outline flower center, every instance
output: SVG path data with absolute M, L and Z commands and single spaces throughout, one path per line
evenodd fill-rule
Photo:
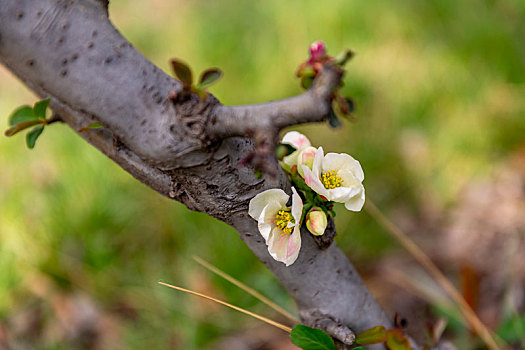
M 295 221 L 292 215 L 290 210 L 286 210 L 280 209 L 282 210 L 279 210 L 275 217 L 275 225 L 284 233 L 288 234 L 292 233 L 293 229 L 293 227 L 288 227 L 288 223 L 295 223 Z
M 341 187 L 344 180 L 339 176 L 338 176 L 336 171 L 334 170 L 329 170 L 331 171 L 323 172 L 321 175 L 321 181 L 326 189 L 333 189 L 339 187 Z

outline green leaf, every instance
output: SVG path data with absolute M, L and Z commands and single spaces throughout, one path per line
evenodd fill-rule
M 335 345 L 332 339 L 328 334 L 323 331 L 319 329 L 311 328 L 304 325 L 296 325 L 292 330 L 290 337 L 292 342 L 297 346 L 305 350 L 335 350 Z
M 301 79 L 301 86 L 305 89 L 309 89 L 311 86 L 314 80 L 314 76 L 302 76 Z
M 44 125 L 39 125 L 41 126 L 36 127 L 32 130 L 26 135 L 26 142 L 27 146 L 29 149 L 33 149 L 35 145 L 36 141 L 43 131 L 44 127 Z
M 387 336 L 387 332 L 384 326 L 377 326 L 366 330 L 358 334 L 357 334 L 355 342 L 359 344 L 365 345 L 381 343 L 385 341 Z
M 310 66 L 304 66 L 297 72 L 297 76 L 302 78 L 303 77 L 315 77 L 316 74 L 315 73 L 314 69 Z
M 25 105 L 18 108 L 13 112 L 9 118 L 9 126 L 13 126 L 18 124 L 32 120 L 38 119 L 33 110 L 30 106 Z
M 42 100 L 35 103 L 33 109 L 34 113 L 37 117 L 41 119 L 45 119 L 46 118 L 45 113 L 46 115 L 46 110 L 49 104 L 50 100 L 50 98 L 48 98 L 43 100 Z
M 329 114 L 328 118 L 329 124 L 332 128 L 337 128 L 341 126 L 341 123 L 339 119 L 335 113 L 333 108 L 330 108 Z
M 171 62 L 172 68 L 176 77 L 186 86 L 188 87 L 192 86 L 193 82 L 193 79 L 192 72 L 188 65 L 183 62 L 176 59 L 172 59 Z
M 354 52 L 350 50 L 346 50 L 335 58 L 335 60 L 336 64 L 340 66 L 344 66 L 349 60 L 353 58 L 354 54 Z
M 501 338 L 510 343 L 519 342 L 520 338 L 525 346 L 525 315 L 515 315 L 507 319 L 503 323 L 498 329 L 497 333 Z
M 288 144 L 283 144 L 281 143 L 277 145 L 276 150 L 276 155 L 278 160 L 281 160 L 285 157 L 291 154 L 295 151 L 296 151 L 296 148 Z
M 359 346 L 357 347 L 351 349 L 353 350 L 365 350 L 367 349 L 363 346 Z
M 96 122 L 92 122 L 94 123 L 91 123 L 87 126 L 79 129 L 78 132 L 84 132 L 88 130 L 100 128 L 101 128 L 105 127 L 100 123 Z
M 198 86 L 202 88 L 203 87 L 207 86 L 213 83 L 222 77 L 223 74 L 221 70 L 217 68 L 210 68 L 203 72 L 200 77 L 199 84 Z
M 397 329 L 391 329 L 386 332 L 388 333 L 387 334 L 386 345 L 389 350 L 411 350 L 412 348 L 407 338 L 405 338 L 401 331 Z
M 9 137 L 12 136 L 21 131 L 36 125 L 45 123 L 45 121 L 36 119 L 38 120 L 30 120 L 23 122 L 17 124 L 5 131 L 5 136 Z

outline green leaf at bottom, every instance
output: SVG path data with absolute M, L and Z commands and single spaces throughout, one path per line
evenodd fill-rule
M 319 329 L 311 328 L 304 325 L 296 325 L 292 330 L 290 337 L 292 342 L 297 346 L 305 350 L 335 350 L 335 345 L 332 339 L 328 334 L 323 331 Z
M 36 127 L 32 130 L 26 135 L 26 143 L 28 148 L 30 149 L 34 148 L 36 141 L 43 131 L 44 127 L 44 125 L 39 125 L 41 126 Z

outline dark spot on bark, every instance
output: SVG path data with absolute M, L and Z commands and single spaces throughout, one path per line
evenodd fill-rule
M 60 44 L 62 44 L 64 41 L 66 39 L 62 36 L 60 37 L 59 38 L 57 42 Z
M 92 38 L 98 37 L 97 36 L 98 34 L 97 30 L 93 30 L 92 34 Z
M 336 271 L 337 274 L 340 274 L 341 272 L 340 268 L 339 270 L 338 268 Z
M 66 59 L 65 57 L 61 62 L 62 66 L 63 66 L 67 65 L 68 61 L 67 57 Z
M 145 119 L 143 119 L 140 124 L 142 126 L 144 126 L 146 124 L 147 120 Z
M 160 104 L 161 103 L 163 99 L 160 97 L 156 97 L 158 98 L 154 101 L 158 104 Z
M 123 42 L 118 46 L 121 48 L 123 48 L 127 46 L 127 42 Z
M 146 70 L 142 70 L 142 75 L 144 76 L 148 75 L 147 74 Z
M 68 22 L 64 22 L 61 26 L 61 29 L 64 30 L 68 28 L 69 27 L 69 23 Z
M 60 75 L 63 77 L 67 76 L 68 72 L 68 71 L 64 69 L 64 71 L 63 69 L 60 73 Z
M 31 67 L 34 65 L 34 61 L 35 60 L 31 59 L 27 61 L 26 64 Z
M 74 54 L 71 56 L 71 60 L 74 61 L 78 58 L 78 54 L 74 53 L 76 54 Z
M 108 64 L 112 62 L 113 58 L 111 57 L 106 57 L 104 61 L 104 63 Z
M 43 11 L 39 10 L 36 12 L 36 16 L 39 17 L 41 16 L 42 12 Z
M 314 293 L 313 297 L 317 296 L 318 295 L 320 291 L 318 290 Z
M 214 116 L 211 121 L 213 126 L 214 125 L 215 125 L 217 121 L 217 118 Z
M 94 47 L 94 43 L 92 42 L 88 42 L 87 47 L 88 49 L 92 49 Z
M 18 12 L 17 16 L 17 20 L 21 20 L 24 16 L 24 14 L 21 10 L 21 12 Z

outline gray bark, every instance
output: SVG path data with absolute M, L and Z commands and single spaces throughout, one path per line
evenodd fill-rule
M 110 23 L 104 1 L 86 0 L 0 0 L 0 61 L 42 98 L 50 95 L 53 111 L 76 131 L 94 121 L 102 123 L 106 128 L 86 131 L 79 134 L 135 177 L 161 194 L 184 203 L 190 209 L 206 213 L 233 226 L 253 252 L 274 274 L 296 301 L 303 323 L 322 326 L 336 337 L 350 339 L 339 323 L 357 332 L 377 325 L 392 326 L 390 321 L 363 283 L 354 268 L 335 243 L 323 250 L 303 227 L 301 252 L 297 261 L 289 267 L 272 259 L 254 221 L 247 214 L 249 200 L 265 189 L 282 188 L 290 194 L 290 184 L 282 170 L 262 179 L 255 178 L 253 166 L 239 164 L 251 154 L 262 152 L 265 160 L 275 165 L 275 159 L 269 159 L 281 128 L 298 123 L 324 121 L 328 110 L 330 93 L 341 77 L 332 71 L 323 72 L 312 89 L 302 95 L 281 101 L 254 106 L 224 107 L 212 96 L 203 102 L 195 96 L 180 98 L 182 84 L 167 75 L 141 55 Z M 335 236 L 335 229 L 332 224 L 327 235 Z

